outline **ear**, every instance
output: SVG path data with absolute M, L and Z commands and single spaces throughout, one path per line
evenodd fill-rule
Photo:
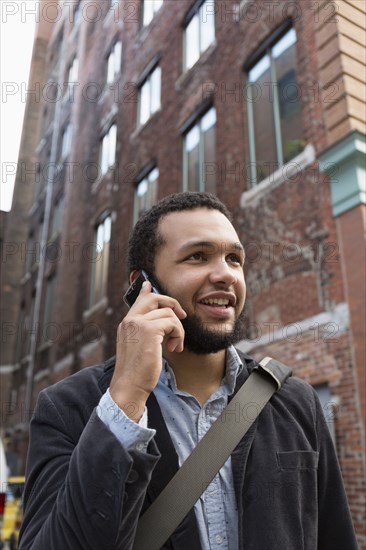
M 129 280 L 129 281 L 131 285 L 133 281 L 137 278 L 141 271 L 139 270 L 134 270 L 130 273 Z

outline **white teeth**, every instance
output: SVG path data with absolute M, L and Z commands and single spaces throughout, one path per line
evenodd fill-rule
M 229 300 L 225 299 L 215 298 L 212 298 L 208 299 L 202 300 L 202 303 L 211 305 L 213 304 L 222 305 L 226 306 L 229 305 Z

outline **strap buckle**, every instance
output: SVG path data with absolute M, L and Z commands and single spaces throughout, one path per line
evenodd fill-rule
M 292 374 L 292 369 L 291 369 L 282 363 L 270 357 L 264 357 L 258 364 L 258 366 L 253 369 L 258 371 L 266 375 L 271 377 L 275 382 L 277 387 L 277 391 L 282 387 L 285 382 Z

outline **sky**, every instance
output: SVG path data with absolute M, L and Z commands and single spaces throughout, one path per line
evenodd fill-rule
M 0 61 L 1 89 L 0 113 L 1 127 L 0 155 L 1 163 L 1 183 L 0 210 L 10 211 L 17 162 L 26 100 L 25 91 L 27 87 L 37 15 L 34 12 L 39 4 L 38 0 L 2 0 L 0 4 L 0 13 L 1 17 L 0 24 L 1 57 Z

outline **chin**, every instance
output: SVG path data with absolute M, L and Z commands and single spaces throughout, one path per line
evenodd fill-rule
M 185 338 L 184 347 L 190 352 L 198 354 L 203 354 L 216 353 L 226 349 L 241 339 L 243 317 L 241 313 L 235 323 L 228 323 L 226 318 L 223 322 L 209 323 L 202 321 L 198 316 L 192 315 L 181 321 L 185 331 Z M 207 325 L 215 325 L 214 328 L 208 328 Z

